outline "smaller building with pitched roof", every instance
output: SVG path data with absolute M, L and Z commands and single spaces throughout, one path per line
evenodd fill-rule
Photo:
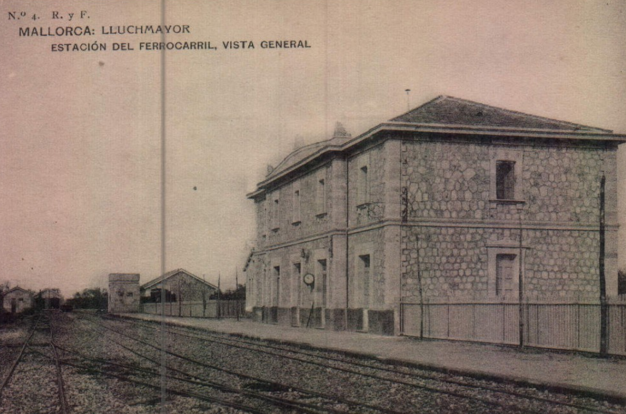
M 165 296 L 165 302 L 184 302 L 207 301 L 213 293 L 217 292 L 217 287 L 199 277 L 184 269 L 180 268 L 168 272 L 140 286 L 141 293 L 144 298 L 151 298 L 151 302 L 162 302 Z
M 16 286 L 5 293 L 2 299 L 2 304 L 4 311 L 12 313 L 20 313 L 32 308 L 33 306 L 33 294 L 29 291 L 18 286 Z
M 44 309 L 59 309 L 64 302 L 64 298 L 60 292 L 60 289 L 56 288 L 47 288 L 38 292 L 35 296 L 35 300 L 37 304 L 37 307 L 41 307 Z

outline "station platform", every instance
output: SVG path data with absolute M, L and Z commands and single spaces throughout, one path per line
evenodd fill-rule
M 165 323 L 267 340 L 344 352 L 405 364 L 502 381 L 508 381 L 561 391 L 601 396 L 615 403 L 626 404 L 626 358 L 613 357 L 603 358 L 575 353 L 530 348 L 522 350 L 515 347 L 439 340 L 422 340 L 400 336 L 382 336 L 364 333 L 287 327 L 253 322 L 249 320 L 185 318 L 175 317 L 164 317 Z M 163 317 L 155 314 L 118 314 L 118 316 L 161 322 Z

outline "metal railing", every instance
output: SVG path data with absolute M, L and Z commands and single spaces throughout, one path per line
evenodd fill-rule
M 402 333 L 408 336 L 420 337 L 420 324 L 423 324 L 423 338 L 457 340 L 501 344 L 520 345 L 520 305 L 516 303 L 488 303 L 466 302 L 462 303 L 401 303 L 400 310 Z M 601 305 L 586 303 L 523 303 L 522 307 L 523 321 L 523 345 L 532 347 L 572 350 L 592 352 L 600 352 L 600 323 Z M 626 303 L 608 304 L 608 321 L 607 350 L 609 354 L 626 355 Z
M 242 317 L 245 313 L 245 300 L 211 300 L 204 302 L 200 301 L 180 302 L 165 302 L 163 311 L 166 316 L 219 318 L 231 318 Z M 162 303 L 143 303 L 141 306 L 141 312 L 151 314 L 156 314 L 160 315 L 162 312 Z

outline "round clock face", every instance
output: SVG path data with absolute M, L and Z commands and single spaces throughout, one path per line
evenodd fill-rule
M 312 285 L 313 284 L 315 279 L 313 274 L 309 273 L 305 274 L 303 279 L 304 283 L 308 285 Z

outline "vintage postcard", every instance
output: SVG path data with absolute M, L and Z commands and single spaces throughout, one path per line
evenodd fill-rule
M 532 2 L 492 0 L 450 2 L 397 0 L 69 1 L 0 0 L 0 303 L 0 413 L 304 412 L 343 413 L 624 412 L 626 405 L 626 257 L 624 249 L 626 106 L 626 3 L 573 1 Z

